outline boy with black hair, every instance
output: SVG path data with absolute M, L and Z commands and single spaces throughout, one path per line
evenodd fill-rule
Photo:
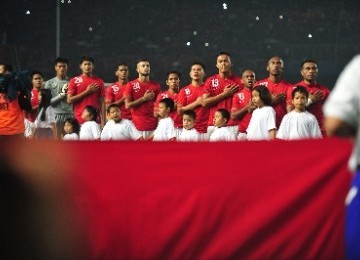
M 214 115 L 213 124 L 215 127 L 215 129 L 210 136 L 209 141 L 234 141 L 236 140 L 236 136 L 234 132 L 230 130 L 226 123 L 228 123 L 230 119 L 230 115 L 229 111 L 223 108 L 218 108 Z
M 196 113 L 192 110 L 185 110 L 182 117 L 183 119 L 183 128 L 182 130 L 179 138 L 178 141 L 200 141 L 200 134 L 195 128 Z

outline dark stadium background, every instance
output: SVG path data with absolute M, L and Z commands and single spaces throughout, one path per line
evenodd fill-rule
M 318 61 L 319 69 L 319 82 L 332 88 L 339 73 L 352 56 L 360 52 L 360 2 L 347 0 L 329 0 L 325 1 L 307 0 L 276 1 L 272 0 L 240 0 L 220 1 L 216 0 L 182 1 L 156 0 L 151 1 L 129 0 L 110 1 L 78 0 L 60 0 L 2 0 L 0 6 L 0 62 L 11 63 L 16 69 L 42 70 L 46 80 L 54 75 L 52 63 L 57 53 L 56 36 L 58 31 L 60 36 L 60 55 L 70 59 L 69 77 L 78 74 L 78 63 L 81 56 L 86 55 L 94 56 L 96 63 L 96 74 L 100 76 L 107 82 L 115 81 L 113 70 L 116 64 L 123 61 L 128 63 L 131 71 L 130 78 L 136 77 L 135 64 L 139 58 L 145 57 L 150 60 L 152 72 L 151 78 L 164 84 L 164 77 L 167 70 L 176 69 L 183 73 L 182 85 L 188 84 L 189 80 L 188 74 L 189 66 L 193 61 L 199 61 L 205 64 L 207 76 L 216 73 L 215 56 L 219 51 L 226 50 L 232 54 L 234 65 L 234 73 L 239 74 L 245 68 L 255 69 L 258 79 L 266 77 L 265 65 L 271 55 L 280 55 L 285 63 L 285 79 L 293 83 L 300 81 L 299 64 L 305 58 L 311 57 Z M 60 9 L 60 18 L 57 23 L 57 4 Z M 60 30 L 56 30 L 58 23 Z

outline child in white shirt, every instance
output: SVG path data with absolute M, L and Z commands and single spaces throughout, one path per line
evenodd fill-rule
M 230 130 L 227 126 L 227 122 L 229 121 L 230 117 L 230 113 L 226 109 L 220 108 L 215 112 L 214 116 L 213 123 L 216 128 L 215 129 L 210 136 L 209 141 L 234 141 L 236 140 L 236 136 L 233 131 Z
M 39 112 L 37 117 L 36 118 L 34 123 L 36 127 L 34 132 L 34 136 L 35 138 L 44 139 L 56 139 L 57 137 L 56 127 L 55 114 L 53 108 L 50 104 L 51 98 L 51 93 L 49 89 L 41 89 L 39 93 L 38 100 L 39 98 L 39 109 L 38 107 Z
M 247 129 L 247 140 L 271 140 L 275 139 L 276 135 L 276 123 L 275 110 L 271 106 L 271 95 L 267 87 L 261 85 L 256 87 L 252 91 L 252 102 L 257 108 L 253 111 L 252 116 Z
M 67 118 L 64 123 L 64 132 L 66 133 L 63 138 L 63 140 L 78 140 L 79 138 L 80 126 L 76 118 L 74 118 L 70 117 L 72 118 Z
M 192 110 L 187 110 L 183 112 L 183 128 L 179 137 L 178 141 L 184 141 L 182 142 L 191 141 L 200 141 L 200 135 L 198 131 L 194 128 L 196 116 L 196 113 Z
M 130 120 L 121 118 L 121 111 L 119 106 L 115 104 L 110 104 L 107 109 L 107 117 L 109 120 L 104 127 L 101 133 L 101 140 L 144 140 L 142 135 L 136 128 Z
M 153 134 L 149 136 L 148 140 L 159 141 L 175 141 L 176 139 L 176 134 L 174 125 L 174 121 L 172 119 L 169 115 L 174 110 L 175 104 L 174 106 L 174 101 L 170 98 L 165 98 L 159 101 L 158 110 L 158 114 L 160 119 L 158 123 L 158 125 Z
M 282 120 L 276 137 L 279 139 L 288 140 L 295 139 L 318 138 L 322 137 L 318 122 L 315 116 L 306 110 L 306 106 L 309 94 L 305 87 L 297 86 L 292 92 L 292 103 L 294 106 L 294 110 L 285 115 Z
M 95 107 L 91 106 L 86 106 L 83 111 L 81 116 L 85 121 L 81 126 L 80 130 L 79 139 L 82 140 L 100 140 L 101 131 L 100 128 L 99 124 L 96 123 L 97 112 Z

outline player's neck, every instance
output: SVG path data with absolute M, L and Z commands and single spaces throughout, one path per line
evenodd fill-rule
M 146 82 L 150 81 L 150 77 L 147 75 L 148 76 L 143 75 L 139 75 L 138 80 L 143 83 L 148 83 Z
M 66 75 L 56 75 L 56 78 L 60 80 L 65 80 L 67 78 Z
M 203 81 L 201 80 L 192 80 L 191 85 L 198 87 L 202 85 L 203 83 Z
M 118 83 L 121 85 L 126 85 L 128 81 L 125 79 L 118 79 Z
M 94 76 L 93 75 L 91 72 L 85 72 L 87 73 L 83 72 L 82 75 L 88 77 Z
M 281 74 L 275 75 L 271 75 L 270 73 L 269 78 L 269 80 L 274 83 L 278 83 L 282 80 L 282 76 Z
M 303 81 L 308 85 L 313 85 L 317 83 L 316 80 L 309 81 L 309 80 L 304 79 Z
M 173 94 L 178 94 L 179 92 L 179 90 L 175 91 L 174 89 L 169 88 L 168 90 L 171 94 L 175 95 Z
M 231 77 L 232 73 L 231 71 L 221 72 L 219 70 L 219 75 L 220 77 L 225 79 Z

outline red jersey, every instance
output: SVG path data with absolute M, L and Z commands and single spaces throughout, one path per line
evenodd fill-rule
M 158 96 L 155 103 L 154 112 L 156 112 L 158 108 L 159 101 L 165 98 L 170 98 L 174 101 L 175 105 L 175 107 L 174 111 L 170 113 L 170 117 L 172 118 L 174 122 L 174 126 L 177 128 L 182 128 L 182 118 L 177 111 L 178 95 L 178 93 L 174 94 L 172 94 L 169 90 L 162 92 L 158 95 Z
M 323 136 L 326 136 L 326 131 L 324 125 L 324 121 L 323 106 L 330 93 L 329 89 L 327 87 L 317 84 L 308 84 L 303 81 L 302 81 L 293 85 L 293 87 L 288 89 L 288 96 L 287 103 L 292 105 L 291 100 L 292 100 L 291 95 L 292 91 L 295 87 L 299 85 L 305 87 L 309 94 L 316 92 L 320 90 L 323 94 L 323 99 L 319 101 L 316 103 L 311 104 L 307 109 L 310 113 L 314 114 L 319 124 L 321 132 Z
M 234 94 L 232 101 L 232 112 L 234 112 L 244 108 L 246 106 L 247 106 L 251 99 L 252 95 L 251 96 L 252 90 L 245 87 L 243 87 L 240 91 Z M 243 117 L 243 118 L 238 121 L 239 128 L 239 132 L 242 133 L 246 133 L 252 114 L 250 113 L 246 113 Z
M 181 89 L 178 96 L 178 104 L 181 106 L 187 106 L 187 105 L 192 103 L 198 99 L 196 98 L 202 97 L 205 92 L 205 85 L 204 85 L 197 87 L 190 84 L 190 85 L 187 86 Z M 194 128 L 200 133 L 207 133 L 207 124 L 209 116 L 209 109 L 201 106 L 199 106 L 194 109 L 194 111 L 196 115 L 195 124 Z
M 86 106 L 90 105 L 94 107 L 98 110 L 99 116 L 100 114 L 100 102 L 99 100 L 105 97 L 105 92 L 104 83 L 102 79 L 94 76 L 79 75 L 79 76 L 73 78 L 69 81 L 68 90 L 68 94 L 77 95 L 85 91 L 90 84 L 96 84 L 99 86 L 99 90 L 96 92 L 86 96 L 78 102 L 73 104 L 74 114 L 75 118 L 78 120 L 79 124 L 85 123 L 81 116 L 83 111 Z M 98 115 L 97 123 L 101 123 Z
M 108 106 L 109 105 L 120 99 L 124 97 L 125 89 L 126 89 L 126 85 L 121 85 L 120 82 L 117 82 L 107 87 L 105 97 L 105 102 Z M 120 106 L 121 116 L 122 118 L 130 120 L 132 119 L 131 115 L 131 111 L 125 108 L 125 103 L 124 103 Z
M 23 134 L 25 130 L 24 117 L 24 113 L 22 109 L 21 109 L 17 98 L 11 101 L 9 101 L 6 97 L 4 93 L 0 93 L 0 135 L 12 135 Z
M 39 93 L 38 89 L 34 88 L 31 91 L 31 105 L 32 107 L 39 106 L 39 100 L 38 95 L 39 97 Z M 34 122 L 35 122 L 36 118 L 38 114 L 38 110 L 37 108 L 28 113 L 28 117 L 29 121 Z
M 228 78 L 221 78 L 219 74 L 217 74 L 208 78 L 205 83 L 205 87 L 206 91 L 211 95 L 209 96 L 215 96 L 221 94 L 225 88 L 229 85 L 235 84 L 239 85 L 240 89 L 242 86 L 241 77 L 233 75 L 232 75 Z M 208 123 L 209 126 L 212 126 L 213 124 L 214 115 L 217 109 L 221 108 L 225 108 L 226 109 L 230 112 L 232 107 L 232 96 L 229 97 L 225 99 L 224 99 L 217 104 L 209 108 L 210 112 Z M 231 119 L 230 119 L 227 124 L 229 126 L 233 126 L 238 124 L 239 123 L 235 121 Z
M 140 131 L 152 131 L 156 129 L 158 120 L 154 115 L 154 105 L 155 101 L 151 100 L 152 101 L 147 101 L 143 103 L 136 107 L 131 108 L 132 120 L 136 128 Z M 143 97 L 145 93 L 149 90 L 155 92 L 155 100 L 161 91 L 160 84 L 152 81 L 149 81 L 145 83 L 141 82 L 138 78 L 126 84 L 126 89 L 124 95 L 126 98 L 130 98 L 133 101 Z
M 256 86 L 260 85 L 264 85 L 265 86 L 269 89 L 271 95 L 272 94 L 285 94 L 285 99 L 284 101 L 272 106 L 274 109 L 276 113 L 276 127 L 279 128 L 282 119 L 287 112 L 286 107 L 288 96 L 288 89 L 292 89 L 292 84 L 289 83 L 282 79 L 280 82 L 276 83 L 272 82 L 269 78 L 267 78 L 256 82 Z M 290 93 L 290 100 L 291 98 L 291 91 Z

